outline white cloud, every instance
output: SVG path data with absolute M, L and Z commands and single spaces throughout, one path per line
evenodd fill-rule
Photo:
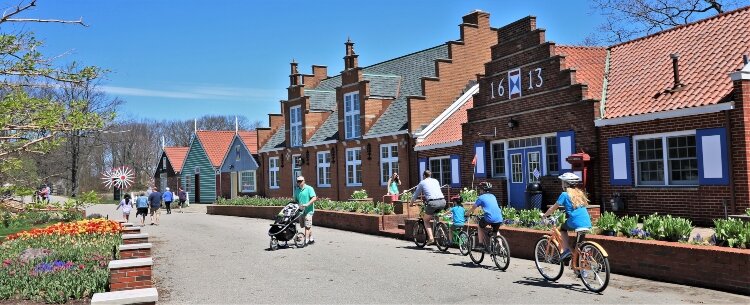
M 177 87 L 164 90 L 158 90 L 138 88 L 114 86 L 101 86 L 100 88 L 105 92 L 112 95 L 150 97 L 154 97 L 180 99 L 228 100 L 241 100 L 245 101 L 249 100 L 268 99 L 280 99 L 284 97 L 284 90 L 276 90 L 249 88 L 243 88 L 220 86 L 205 86 Z

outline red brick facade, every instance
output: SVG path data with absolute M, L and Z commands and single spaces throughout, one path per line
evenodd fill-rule
M 146 248 L 142 249 L 136 249 L 124 250 L 120 250 L 120 259 L 142 258 L 152 257 L 151 256 L 151 249 L 149 248 Z

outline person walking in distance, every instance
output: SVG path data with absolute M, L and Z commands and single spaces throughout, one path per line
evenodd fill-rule
M 182 209 L 187 199 L 187 194 L 182 188 L 178 188 L 179 209 L 180 213 L 184 213 L 182 211 Z
M 416 188 L 411 201 L 411 206 L 413 206 L 415 202 L 420 195 L 424 195 L 424 204 L 425 214 L 424 219 L 425 223 L 430 224 L 434 214 L 446 208 L 446 201 L 442 192 L 440 184 L 437 180 L 431 177 L 431 171 L 425 170 L 423 173 L 423 179 Z M 426 231 L 428 239 L 427 244 L 429 245 L 434 244 L 434 239 L 432 229 L 429 225 L 427 225 Z
M 141 226 L 145 226 L 145 219 L 148 213 L 148 209 L 149 205 L 148 198 L 145 194 L 145 192 L 141 192 L 137 198 L 136 201 L 136 206 L 137 210 L 136 217 L 137 218 L 141 215 L 142 215 L 141 222 Z
M 116 209 L 116 210 L 122 208 L 123 216 L 123 217 L 126 222 L 129 222 L 129 218 L 133 204 L 130 194 L 125 194 L 123 199 L 121 200 Z
M 150 213 L 151 225 L 159 225 L 159 221 L 160 211 L 162 200 L 162 194 L 159 192 L 157 187 L 154 187 L 153 192 L 149 195 L 148 199 L 150 207 Z
M 314 240 L 311 235 L 311 231 L 313 219 L 314 207 L 314 203 L 317 199 L 314 189 L 310 186 L 305 184 L 305 180 L 303 176 L 299 176 L 297 179 L 297 187 L 294 198 L 301 207 L 304 208 L 303 214 L 300 218 L 300 226 L 305 228 L 305 238 L 307 244 L 313 244 Z
M 169 187 L 167 187 L 166 186 L 165 191 L 162 196 L 164 203 L 166 207 L 166 214 L 171 214 L 171 204 L 173 201 L 174 196 Z

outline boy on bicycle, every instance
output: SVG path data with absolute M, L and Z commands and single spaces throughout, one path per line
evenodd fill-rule
M 449 231 L 449 239 L 453 241 L 453 232 L 457 232 L 461 230 L 464 226 L 465 222 L 465 210 L 462 204 L 460 199 L 454 201 L 454 206 L 450 209 L 452 224 L 451 228 Z
M 561 259 L 564 260 L 571 256 L 571 252 L 568 239 L 569 239 L 567 231 L 583 228 L 591 229 L 591 221 L 586 207 L 589 201 L 586 194 L 580 187 L 581 178 L 572 173 L 566 173 L 557 177 L 561 180 L 563 191 L 557 200 L 555 204 L 550 207 L 543 216 L 545 218 L 552 214 L 560 207 L 564 208 L 567 220 L 560 228 L 563 253 L 562 252 Z
M 487 225 L 491 225 L 493 232 L 496 232 L 503 222 L 502 211 L 498 204 L 496 197 L 489 192 L 492 188 L 492 184 L 488 182 L 480 182 L 479 187 L 482 194 L 479 196 L 474 205 L 470 210 L 468 214 L 472 214 L 477 207 L 481 207 L 484 213 L 483 217 L 478 224 L 479 234 L 479 242 L 478 249 L 483 249 L 485 244 L 484 237 L 485 239 Z

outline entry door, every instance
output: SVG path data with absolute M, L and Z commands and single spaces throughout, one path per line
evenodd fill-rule
M 526 200 L 526 187 L 528 183 L 538 182 L 543 172 L 542 152 L 540 147 L 528 148 L 508 150 L 508 168 L 510 169 L 509 186 L 509 194 L 510 206 L 519 209 L 524 209 L 528 207 Z
M 233 199 L 237 197 L 238 191 L 237 185 L 238 173 L 236 172 L 231 172 L 230 175 L 231 192 L 230 197 L 231 198 Z
M 194 194 L 195 202 L 198 203 L 200 202 L 200 174 L 195 174 L 194 177 Z
M 301 157 L 300 155 L 296 155 L 292 157 L 292 184 L 294 187 L 292 188 L 292 192 L 291 196 L 294 197 L 295 193 L 296 193 L 297 185 L 296 181 L 297 177 L 302 176 L 301 161 Z

